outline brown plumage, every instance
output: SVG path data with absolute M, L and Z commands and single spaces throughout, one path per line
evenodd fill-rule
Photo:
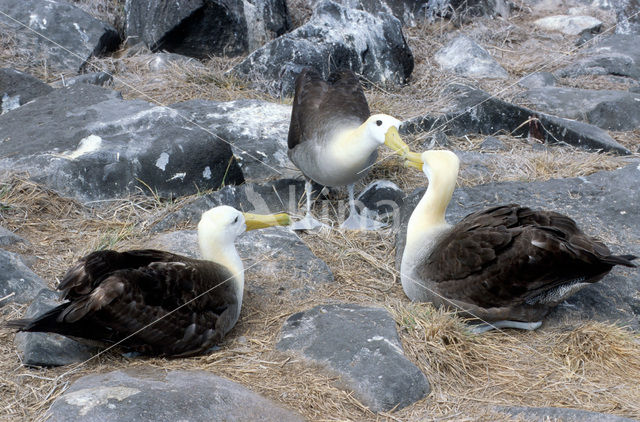
M 402 263 L 403 289 L 412 300 L 456 307 L 464 315 L 488 321 L 518 321 L 529 322 L 540 321 L 552 308 L 586 285 L 599 281 L 616 265 L 634 267 L 632 255 L 612 255 L 604 243 L 583 233 L 571 218 L 553 211 L 536 211 L 514 204 L 497 206 L 468 215 L 453 227 L 444 222 L 444 213 L 454 188 L 458 169 L 458 160 L 454 153 L 446 151 L 427 151 L 421 157 L 430 182 L 427 192 L 414 211 L 408 226 L 409 233 Z
M 10 321 L 8 326 L 24 331 L 41 331 L 52 332 L 79 339 L 86 339 L 105 344 L 113 344 L 133 335 L 121 343 L 121 347 L 145 354 L 178 357 L 200 354 L 220 342 L 225 334 L 233 327 L 239 306 L 232 284 L 228 282 L 233 276 L 225 267 L 214 262 L 194 259 L 158 250 L 134 250 L 123 253 L 108 250 L 94 252 L 84 257 L 67 273 L 58 287 L 67 302 L 36 318 Z M 215 286 L 217 287 L 196 300 L 190 301 Z

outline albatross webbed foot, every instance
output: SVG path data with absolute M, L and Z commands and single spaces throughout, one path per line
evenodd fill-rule
M 318 230 L 324 227 L 328 227 L 327 225 L 319 221 L 313 217 L 308 213 L 304 218 L 291 224 L 290 227 L 293 230 Z
M 527 322 L 515 321 L 503 320 L 505 321 L 498 321 L 490 323 L 485 323 L 475 324 L 470 327 L 470 331 L 474 334 L 481 334 L 488 331 L 495 329 L 506 328 L 514 328 L 533 331 L 541 326 L 542 321 L 531 322 Z
M 340 227 L 347 230 L 376 230 L 385 227 L 385 224 L 369 218 L 362 216 L 356 212 L 351 212 L 348 218 L 342 223 Z

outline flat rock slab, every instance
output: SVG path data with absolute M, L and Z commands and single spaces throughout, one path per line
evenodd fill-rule
M 21 237 L 1 226 L 0 227 L 0 247 L 4 246 L 8 246 L 17 243 L 23 243 L 27 242 Z
M 263 297 L 267 296 L 273 298 L 283 295 L 287 295 L 294 300 L 307 298 L 315 290 L 316 286 L 334 281 L 332 272 L 325 262 L 316 257 L 313 253 L 300 239 L 296 234 L 284 227 L 274 227 L 247 232 L 236 239 L 236 247 L 243 261 L 245 269 L 245 289 L 250 293 Z M 197 258 L 201 258 L 197 240 L 197 232 L 193 230 L 185 230 L 161 234 L 149 241 L 145 246 L 153 248 L 157 248 Z
M 561 422 L 637 422 L 637 419 L 628 418 L 615 415 L 569 408 L 549 407 L 544 407 L 540 408 L 515 406 L 514 407 L 501 406 L 494 408 L 497 410 L 531 422 L 546 422 L 551 420 Z
M 337 372 L 346 388 L 353 390 L 356 397 L 374 412 L 403 408 L 427 396 L 430 391 L 430 386 L 424 374 L 412 363 L 405 356 L 397 333 L 395 321 L 385 309 L 374 307 L 366 307 L 354 304 L 319 305 L 307 311 L 294 314 L 284 322 L 276 348 L 282 351 L 293 351 L 300 354 L 309 361 L 327 366 L 332 371 Z
M 152 232 L 157 232 L 172 229 L 179 225 L 187 223 L 197 224 L 203 212 L 220 205 L 228 205 L 244 212 L 251 212 L 261 214 L 269 214 L 285 212 L 294 213 L 298 210 L 298 205 L 304 192 L 305 184 L 303 180 L 281 179 L 260 184 L 252 183 L 247 183 L 237 186 L 227 186 L 215 192 L 198 197 L 187 203 L 178 210 L 162 216 L 152 228 Z
M 241 171 L 234 159 L 229 145 L 189 122 L 175 110 L 139 100 L 123 100 L 118 92 L 88 84 L 77 84 L 70 87 L 58 89 L 0 117 L 0 172 L 24 171 L 29 173 L 34 180 L 65 195 L 84 201 L 117 198 L 140 192 L 167 197 L 194 194 L 203 189 L 217 189 L 224 184 L 236 184 L 244 181 Z
M 563 142 L 575 146 L 591 150 L 603 150 L 625 155 L 630 154 L 629 150 L 617 142 L 605 131 L 595 126 L 582 122 L 562 118 L 538 112 L 500 100 L 481 90 L 458 84 L 449 87 L 451 93 L 455 95 L 455 104 L 450 112 L 442 116 L 427 115 L 414 118 L 404 122 L 401 127 L 401 133 L 418 133 L 439 130 L 455 136 L 462 136 L 466 134 L 477 133 L 487 135 L 491 135 L 504 130 L 514 136 L 527 137 L 531 136 L 549 143 Z M 537 117 L 542 125 L 535 123 L 528 124 L 524 123 L 533 117 Z
M 540 28 L 549 31 L 557 31 L 567 35 L 579 35 L 584 32 L 599 33 L 603 23 L 599 20 L 590 16 L 562 15 L 556 15 L 554 16 L 550 16 L 536 20 L 534 24 Z
M 25 265 L 20 255 L 16 254 L 0 249 L 0 300 L 0 307 L 12 302 L 19 303 L 29 303 L 35 298 L 39 291 L 46 287 L 46 283 Z
M 23 364 L 29 366 L 60 366 L 85 361 L 100 351 L 98 348 L 86 345 L 61 335 L 52 333 L 26 332 L 20 332 L 16 334 L 14 342 L 19 353 Z M 58 298 L 58 293 L 47 289 L 42 289 L 28 308 L 23 318 L 31 318 L 48 311 L 62 303 Z
M 218 102 L 203 100 L 193 100 L 175 104 L 170 107 L 230 144 L 233 152 L 239 163 L 247 182 L 262 182 L 282 178 L 301 177 L 301 173 L 289 159 L 287 155 L 288 146 L 287 141 L 291 112 L 291 106 L 258 100 L 239 100 L 227 102 Z
M 441 68 L 455 73 L 461 75 L 473 78 L 494 78 L 503 79 L 508 78 L 508 74 L 490 54 L 482 47 L 470 38 L 463 35 L 455 38 L 444 47 L 436 52 L 434 58 Z
M 585 233 L 604 239 L 614 253 L 640 255 L 640 190 L 638 182 L 640 178 L 640 161 L 618 170 L 602 172 L 579 178 L 557 179 L 541 182 L 503 182 L 456 189 L 446 215 L 447 221 L 454 224 L 470 213 L 499 204 L 517 203 L 535 209 L 553 210 L 571 216 Z M 635 330 L 640 330 L 640 298 L 637 293 L 640 288 L 640 271 L 636 268 L 617 267 L 601 281 L 585 288 L 569 298 L 546 317 L 545 325 L 575 324 L 582 321 L 591 320 L 627 324 Z M 396 266 L 399 267 L 406 238 L 406 224 L 417 203 L 424 193 L 425 188 L 419 188 L 406 198 L 401 213 L 401 229 L 396 240 Z
M 159 368 L 143 367 L 135 367 L 130 369 L 85 376 L 75 381 L 63 395 L 56 399 L 47 414 L 47 420 L 53 422 L 70 422 L 135 421 L 140 422 L 163 421 L 242 421 L 303 422 L 303 417 L 251 391 L 239 384 L 204 371 L 167 371 Z
M 0 114 L 3 114 L 20 106 L 27 103 L 38 96 L 45 95 L 52 91 L 53 88 L 31 75 L 14 69 L 6 68 L 0 69 Z
M 581 120 L 607 130 L 622 131 L 635 130 L 640 124 L 640 94 L 626 91 L 604 90 L 595 90 L 561 87 L 543 87 L 532 89 L 517 95 L 528 107 L 550 114 L 569 119 Z
M 47 63 L 48 67 L 58 70 L 69 70 L 77 72 L 83 69 L 90 58 L 116 49 L 121 42 L 117 30 L 107 23 L 97 20 L 81 9 L 67 2 L 51 0 L 46 1 L 36 0 L 0 0 L 0 9 L 3 13 L 0 17 L 0 30 L 4 31 L 8 29 L 14 34 L 20 43 L 22 48 L 29 48 L 33 53 L 35 58 Z
M 316 7 L 310 20 L 300 27 L 273 40 L 254 52 L 232 69 L 233 74 L 248 80 L 257 88 L 265 91 L 276 97 L 293 95 L 295 77 L 305 67 L 314 68 L 326 78 L 332 70 L 344 68 L 352 70 L 374 84 L 389 84 L 394 85 L 406 83 L 413 69 L 414 62 L 412 53 L 403 35 L 400 21 L 391 15 L 381 14 L 375 16 L 364 11 L 348 8 L 328 0 L 322 0 Z
M 607 37 L 603 37 L 596 43 L 582 51 L 582 58 L 567 66 L 555 72 L 558 77 L 575 77 L 585 75 L 608 75 L 625 76 L 636 80 L 640 80 L 640 34 L 615 34 Z

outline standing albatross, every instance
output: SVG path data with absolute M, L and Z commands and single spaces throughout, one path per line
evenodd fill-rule
M 299 168 L 306 178 L 306 214 L 305 218 L 293 224 L 292 229 L 313 229 L 322 225 L 310 215 L 311 203 L 311 180 L 325 186 L 348 186 L 350 214 L 340 227 L 348 229 L 373 229 L 381 227 L 380 223 L 360 216 L 355 209 L 353 185 L 365 176 L 376 160 L 378 146 L 385 144 L 402 156 L 410 151 L 398 134 L 399 120 L 384 114 L 370 115 L 368 104 L 361 86 L 355 74 L 348 70 L 342 70 L 331 73 L 327 82 L 314 70 L 306 69 L 301 72 L 296 79 L 291 121 L 288 136 L 288 155 L 292 162 Z
M 556 305 L 582 288 L 601 279 L 616 265 L 633 266 L 634 255 L 613 255 L 602 242 L 583 233 L 571 218 L 552 211 L 536 211 L 513 204 L 498 206 L 470 214 L 453 227 L 445 222 L 445 213 L 455 187 L 459 166 L 459 158 L 451 151 L 434 150 L 410 155 L 408 165 L 423 169 L 429 181 L 427 191 L 414 210 L 407 226 L 407 238 L 401 264 L 401 282 L 406 295 L 413 301 L 426 302 L 457 308 L 463 316 L 479 319 L 486 323 L 476 327 L 475 333 L 499 327 L 534 329 L 540 326 L 542 318 Z
M 242 213 L 229 206 L 220 206 L 204 212 L 198 226 L 198 239 L 203 261 L 163 251 L 150 249 L 119 252 L 108 250 L 94 252 L 82 258 L 68 271 L 58 287 L 68 301 L 45 313 L 34 318 L 9 321 L 7 325 L 20 331 L 51 332 L 82 340 L 107 344 L 119 343 L 123 348 L 146 355 L 184 357 L 202 354 L 221 341 L 237 322 L 241 310 L 244 284 L 243 265 L 234 245 L 235 238 L 246 230 L 290 223 L 287 214 L 264 216 Z

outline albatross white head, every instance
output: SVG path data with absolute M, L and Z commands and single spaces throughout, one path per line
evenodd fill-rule
M 218 206 L 203 213 L 198 226 L 198 240 L 201 253 L 203 258 L 220 264 L 226 267 L 233 275 L 240 288 L 242 288 L 244 280 L 243 273 L 244 267 L 235 247 L 235 239 L 245 231 L 279 225 L 287 225 L 291 223 L 288 214 L 263 215 L 243 213 L 229 206 Z

